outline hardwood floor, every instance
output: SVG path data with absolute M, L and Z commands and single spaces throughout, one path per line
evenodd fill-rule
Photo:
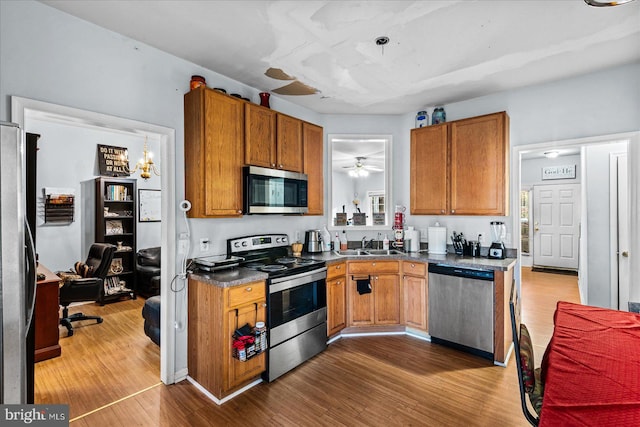
M 69 402 L 73 426 L 179 426 L 256 425 L 279 426 L 390 426 L 403 425 L 428 426 L 527 426 L 519 405 L 519 393 L 514 362 L 506 368 L 494 366 L 489 361 L 407 336 L 384 336 L 344 338 L 332 343 L 326 351 L 270 384 L 261 384 L 220 406 L 210 401 L 186 381 L 168 386 L 159 384 L 159 350 L 143 333 L 140 312 L 143 299 L 103 307 L 95 306 L 96 311 L 108 310 L 103 324 L 82 326 L 72 338 L 62 338 L 63 356 L 36 365 L 36 402 Z M 532 332 L 538 366 L 553 329 L 552 318 L 557 299 L 579 302 L 576 277 L 524 270 L 522 296 L 522 318 Z M 97 346 L 102 358 L 95 354 L 93 345 Z M 81 309 L 88 313 L 87 305 Z

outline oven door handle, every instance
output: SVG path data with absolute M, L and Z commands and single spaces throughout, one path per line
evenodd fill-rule
M 309 272 L 300 273 L 295 275 L 272 279 L 269 288 L 269 294 L 275 293 L 319 280 L 326 279 L 326 275 L 327 267 L 322 267 L 322 268 L 314 270 L 311 273 Z

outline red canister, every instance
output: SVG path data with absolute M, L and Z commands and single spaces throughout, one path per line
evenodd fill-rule
M 202 86 L 206 86 L 206 81 L 204 77 L 197 75 L 192 75 L 191 78 L 190 85 L 190 89 L 192 90 Z

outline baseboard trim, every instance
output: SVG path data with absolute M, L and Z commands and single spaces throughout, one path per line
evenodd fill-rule
M 549 267 L 545 267 L 533 266 L 532 269 L 533 272 L 541 272 L 545 273 L 558 274 L 569 275 L 578 276 L 578 271 L 570 269 L 555 268 Z

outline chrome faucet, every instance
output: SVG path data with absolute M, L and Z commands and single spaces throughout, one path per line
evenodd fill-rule
M 365 249 L 367 244 L 366 241 L 366 236 L 364 236 L 361 241 L 361 248 L 364 249 Z

